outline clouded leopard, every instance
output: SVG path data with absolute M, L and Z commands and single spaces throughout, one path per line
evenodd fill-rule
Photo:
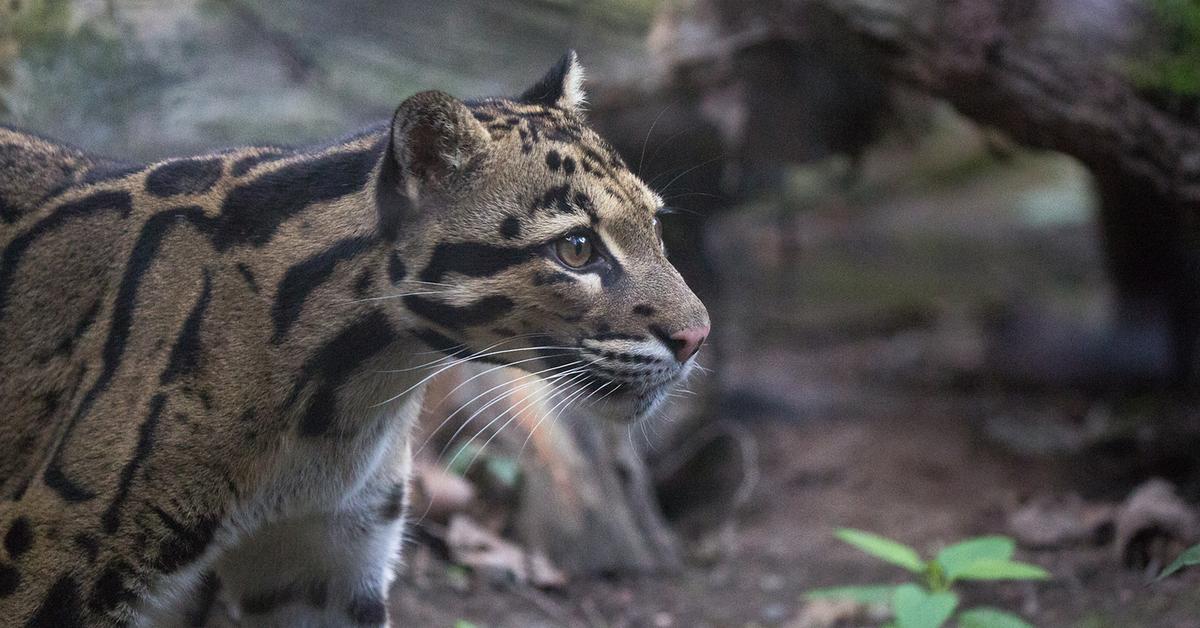
M 201 626 L 217 592 L 246 626 L 384 626 L 406 501 L 410 430 L 431 353 L 512 364 L 589 390 L 616 390 L 605 406 L 614 418 L 649 414 L 688 369 L 708 330 L 708 314 L 665 258 L 657 216 L 663 201 L 632 174 L 612 148 L 584 124 L 579 67 L 571 52 L 522 96 L 463 102 L 437 91 L 423 92 L 404 100 L 390 121 L 325 145 L 295 149 L 260 145 L 141 165 L 114 162 L 10 128 L 0 127 L 0 600 L 0 619 L 12 626 Z

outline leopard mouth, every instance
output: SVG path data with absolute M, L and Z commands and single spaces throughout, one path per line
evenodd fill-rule
M 682 367 L 674 376 L 652 380 L 635 381 L 606 378 L 607 373 L 600 373 L 593 376 L 593 381 L 603 382 L 597 385 L 603 392 L 595 396 L 596 400 L 592 405 L 603 418 L 622 424 L 630 424 L 638 422 L 653 414 L 667 398 L 672 390 L 683 380 L 685 371 Z

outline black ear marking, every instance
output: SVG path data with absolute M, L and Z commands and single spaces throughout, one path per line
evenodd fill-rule
M 583 69 L 574 50 L 568 50 L 563 56 L 538 82 L 521 94 L 519 98 L 521 102 L 571 110 L 577 110 L 584 104 L 585 95 L 582 89 Z

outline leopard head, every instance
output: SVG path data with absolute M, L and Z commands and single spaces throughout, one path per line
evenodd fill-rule
M 390 144 L 379 188 L 405 215 L 395 257 L 401 267 L 402 304 L 416 334 L 435 349 L 459 357 L 511 364 L 552 381 L 558 400 L 605 399 L 597 406 L 614 419 L 636 419 L 653 411 L 676 383 L 687 377 L 709 329 L 709 314 L 667 258 L 661 235 L 662 198 L 631 172 L 613 148 L 586 125 L 583 112 L 582 69 L 572 51 L 520 97 L 461 101 L 437 91 L 419 93 L 400 105 L 390 126 Z

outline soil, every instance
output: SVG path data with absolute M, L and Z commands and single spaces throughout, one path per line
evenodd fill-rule
M 749 498 L 735 509 L 724 503 L 705 511 L 711 519 L 687 540 L 691 559 L 682 573 L 576 579 L 559 592 L 490 584 L 448 564 L 424 544 L 410 547 L 408 572 L 393 594 L 396 626 L 453 626 L 459 621 L 479 626 L 786 626 L 800 614 L 807 590 L 834 585 L 901 582 L 904 574 L 834 540 L 836 527 L 860 528 L 902 540 L 928 555 L 950 542 L 974 535 L 1008 533 L 1008 516 L 1034 496 L 1071 494 L 1115 503 L 1150 475 L 1167 475 L 1194 499 L 1196 470 L 1150 436 L 1134 443 L 1115 435 L 1139 397 L 1053 383 L 1059 363 L 1043 364 L 1050 386 L 1011 381 L 994 369 L 998 341 L 1012 337 L 1013 312 L 1038 312 L 1037 320 L 1066 320 L 1077 326 L 1104 326 L 1109 295 L 1091 218 L 1087 183 L 1078 167 L 1060 157 L 1025 155 L 1004 162 L 955 156 L 914 167 L 937 146 L 904 150 L 906 169 L 892 168 L 897 149 L 874 151 L 855 186 L 819 193 L 815 202 L 789 199 L 725 216 L 711 230 L 727 297 L 712 308 L 719 334 L 709 383 L 725 401 L 713 414 L 740 427 L 758 450 Z M 965 587 L 966 605 L 985 604 L 1018 612 L 1038 626 L 1119 627 L 1133 626 L 1200 627 L 1200 570 L 1150 585 L 1147 570 L 1128 570 L 1109 544 L 1087 544 L 1037 551 L 1021 547 L 1017 558 L 1043 566 L 1054 575 L 1049 582 Z

